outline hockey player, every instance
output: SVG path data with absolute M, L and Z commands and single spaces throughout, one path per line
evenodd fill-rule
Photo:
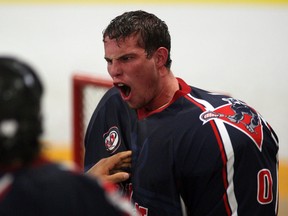
M 41 101 L 43 90 L 42 84 L 35 72 L 30 66 L 25 63 L 14 58 L 6 57 L 0 57 L 0 215 L 3 216 L 43 216 L 47 215 L 51 216 L 108 215 L 131 215 L 135 213 L 131 207 L 131 203 L 122 197 L 118 192 L 113 185 L 107 184 L 96 180 L 81 173 L 76 169 L 53 163 L 48 161 L 41 156 L 40 136 L 42 131 Z M 114 156 L 110 165 L 105 159 L 100 161 L 96 174 L 104 179 L 108 176 L 110 171 L 117 167 L 121 167 L 122 160 L 130 155 L 126 153 L 120 157 Z
M 142 215 L 175 215 L 209 216 L 240 215 L 266 216 L 277 215 L 278 203 L 278 139 L 272 128 L 257 111 L 242 101 L 223 95 L 209 92 L 189 85 L 181 79 L 174 76 L 170 68 L 171 64 L 170 53 L 170 35 L 166 24 L 154 15 L 143 11 L 130 11 L 114 18 L 103 32 L 103 40 L 108 72 L 112 79 L 115 87 L 119 89 L 122 100 L 128 104 L 131 109 L 119 101 L 119 95 L 114 93 L 100 103 L 101 110 L 109 109 L 112 115 L 97 118 L 106 120 L 97 122 L 99 128 L 110 119 L 106 128 L 101 131 L 104 138 L 108 128 L 115 127 L 126 140 L 126 148 L 132 148 L 132 201 Z M 245 112 L 241 112 L 241 119 L 235 108 L 234 101 L 245 108 Z M 106 146 L 106 142 L 94 142 L 94 145 Z M 90 147 L 93 143 L 86 143 Z M 98 116 L 96 111 L 93 116 Z M 93 131 L 93 127 L 88 130 Z

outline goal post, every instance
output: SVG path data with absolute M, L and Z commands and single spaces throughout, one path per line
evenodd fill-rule
M 72 101 L 73 99 L 72 110 L 73 119 L 72 126 L 73 141 L 72 152 L 72 158 L 74 162 L 78 166 L 83 170 L 84 164 L 84 139 L 87 127 L 90 119 L 98 103 L 107 90 L 112 87 L 112 81 L 108 79 L 98 77 L 88 74 L 79 73 L 75 73 L 72 77 Z

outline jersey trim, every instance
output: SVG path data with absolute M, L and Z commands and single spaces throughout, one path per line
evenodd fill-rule
M 223 121 L 217 119 L 213 119 L 215 120 L 209 122 L 214 132 L 221 154 L 223 165 L 223 170 L 222 174 L 223 180 L 223 184 L 226 192 L 223 196 L 224 204 L 226 209 L 227 215 L 238 216 L 237 211 L 238 205 L 235 194 L 234 187 L 233 179 L 234 173 L 234 153 L 231 141 Z M 190 94 L 184 97 L 192 102 L 200 108 L 203 112 L 209 110 L 214 110 L 214 108 L 211 104 L 204 100 L 199 99 L 194 97 Z
M 0 202 L 3 199 L 8 192 L 11 187 L 12 184 L 14 179 L 12 175 L 10 174 L 6 174 L 0 178 Z
M 185 81 L 180 78 L 176 78 L 179 84 L 179 90 L 176 91 L 171 101 L 164 106 L 159 109 L 154 110 L 150 112 L 148 112 L 144 109 L 137 109 L 137 113 L 138 117 L 139 120 L 143 119 L 153 114 L 161 112 L 168 107 L 173 103 L 179 98 L 186 95 L 191 91 L 191 87 L 186 83 L 185 82 Z

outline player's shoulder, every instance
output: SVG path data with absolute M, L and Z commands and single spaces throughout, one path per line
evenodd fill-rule
M 99 102 L 97 106 L 97 109 L 106 109 L 110 107 L 112 108 L 115 107 L 119 108 L 124 105 L 126 106 L 126 102 L 122 100 L 119 90 L 115 87 L 111 87 L 113 88 L 108 89 L 102 97 Z
M 196 97 L 201 98 L 216 98 L 231 97 L 231 94 L 228 92 L 227 92 L 220 90 L 209 90 L 200 88 L 193 86 L 191 86 L 191 90 L 190 94 Z
M 119 90 L 115 87 L 111 87 L 113 88 L 108 89 L 105 93 L 101 99 L 101 101 L 105 101 L 103 102 L 110 100 L 122 100 L 121 97 Z
M 109 111 L 114 112 L 116 109 L 118 112 L 123 111 L 130 113 L 131 111 L 129 108 L 128 104 L 123 100 L 118 89 L 116 87 L 112 87 L 104 94 L 97 105 L 96 110 L 95 108 L 93 116 L 98 115 L 101 113 L 103 114 L 109 112 Z
M 48 161 L 44 164 L 38 165 L 34 165 L 22 170 L 15 175 L 15 186 L 19 188 L 23 187 L 23 182 L 27 182 L 26 185 L 25 190 L 27 190 L 27 193 L 36 194 L 44 190 L 47 195 L 56 196 L 57 194 L 61 194 L 69 193 L 71 190 L 76 191 L 83 193 L 85 192 L 89 197 L 89 190 L 101 192 L 102 190 L 98 182 L 88 176 L 83 174 L 77 166 L 72 164 L 56 163 Z
M 114 203 L 107 198 L 108 195 L 106 190 L 97 180 L 82 173 L 74 166 L 68 166 L 65 164 L 59 164 L 48 162 L 47 163 L 35 166 L 34 165 L 21 170 L 14 174 L 13 189 L 6 199 L 6 202 L 12 202 L 15 197 L 19 200 L 22 199 L 21 203 L 12 203 L 16 206 L 24 206 L 23 210 L 25 215 L 26 210 L 42 208 L 47 214 L 42 215 L 80 215 L 81 211 L 85 215 L 95 215 L 95 211 L 101 214 L 105 212 L 109 215 L 120 215 L 120 212 L 114 207 Z M 32 216 L 37 214 L 28 214 Z M 25 199 L 25 197 L 29 197 L 29 199 Z M 96 201 L 99 205 L 95 205 Z M 49 202 L 49 206 L 45 204 Z

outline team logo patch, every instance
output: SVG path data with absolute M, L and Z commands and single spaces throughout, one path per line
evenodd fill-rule
M 103 135 L 104 140 L 106 149 L 108 152 L 112 154 L 113 153 L 117 150 L 121 143 L 121 140 L 119 136 L 119 129 L 115 126 L 113 127 L 112 127 L 104 134 Z
M 262 148 L 263 136 L 263 131 L 262 122 L 260 117 L 256 111 L 243 102 L 239 100 L 232 98 L 223 98 L 222 100 L 226 101 L 229 103 L 222 106 L 218 107 L 212 111 L 206 111 L 200 115 L 200 119 L 202 120 L 204 124 L 210 120 L 219 119 L 223 121 L 228 124 L 229 124 L 238 129 L 244 133 L 253 140 L 253 141 L 261 152 Z

